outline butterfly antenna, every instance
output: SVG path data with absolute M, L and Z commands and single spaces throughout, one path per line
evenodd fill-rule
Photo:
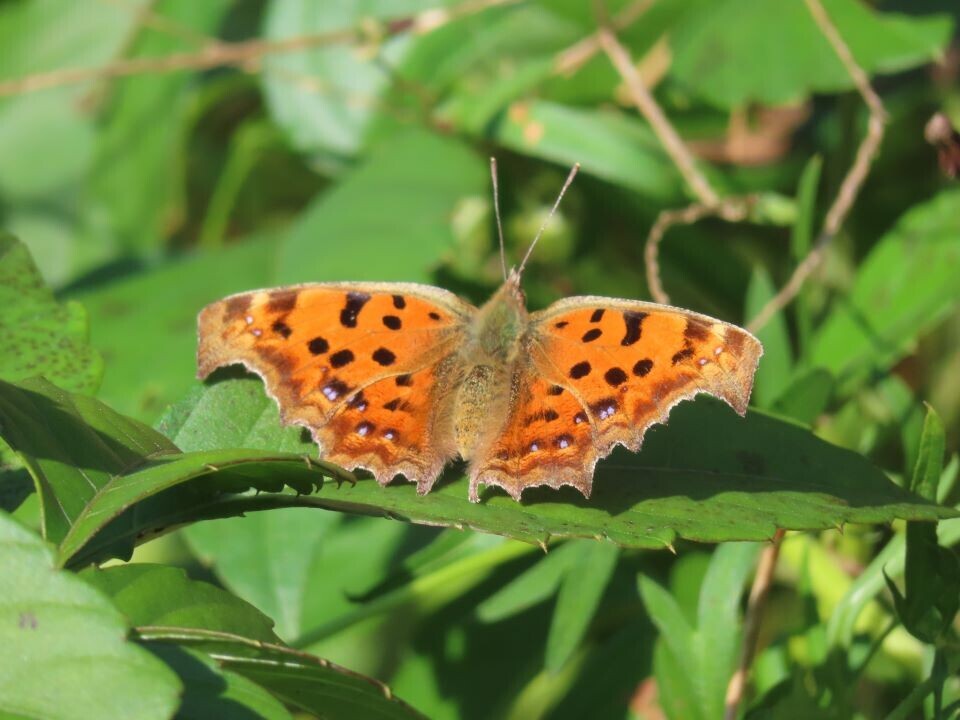
M 495 157 L 490 157 L 490 168 L 492 183 L 495 214 L 498 233 L 500 257 L 504 281 L 507 281 L 507 271 L 505 255 L 505 247 L 499 203 L 497 164 Z
M 545 230 L 548 224 L 556 212 L 561 201 L 580 168 L 580 163 L 575 163 L 571 169 L 550 211 L 548 215 L 544 220 L 537 233 L 530 245 L 517 271 L 518 276 L 521 274 L 535 246 Z

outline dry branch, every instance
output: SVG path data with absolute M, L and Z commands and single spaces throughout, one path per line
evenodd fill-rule
M 791 302 L 799 292 L 805 282 L 822 261 L 827 249 L 849 213 L 861 189 L 882 141 L 887 114 L 879 97 L 870 85 L 868 76 L 856 62 L 819 0 L 805 0 L 809 10 L 818 27 L 828 40 L 853 81 L 855 86 L 870 111 L 867 131 L 858 149 L 854 161 L 843 180 L 837 195 L 826 216 L 823 227 L 811 251 L 797 266 L 785 285 L 760 311 L 747 326 L 752 332 L 760 329 L 778 312 Z
M 65 68 L 32 74 L 0 83 L 0 97 L 14 95 L 89 81 L 148 74 L 160 74 L 186 70 L 204 70 L 220 67 L 248 67 L 265 56 L 299 51 L 341 44 L 363 44 L 381 41 L 402 33 L 423 34 L 430 32 L 456 19 L 494 7 L 515 4 L 520 0 L 466 0 L 454 7 L 431 9 L 415 15 L 378 22 L 361 23 L 358 27 L 340 29 L 322 33 L 308 34 L 273 40 L 253 40 L 229 43 L 215 42 L 208 44 L 196 51 L 173 53 L 160 57 L 130 58 L 119 60 L 102 66 L 86 68 Z

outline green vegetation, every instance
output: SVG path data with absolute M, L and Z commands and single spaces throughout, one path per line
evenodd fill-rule
M 606 0 L 342 0 L 19 0 L 0 4 L 0 661 L 0 716 L 15 718 L 611 718 L 925 718 L 960 718 L 960 455 L 960 188 L 923 134 L 935 111 L 960 126 L 960 11 L 951 0 Z M 488 163 L 497 157 L 507 263 L 517 264 L 574 162 L 582 168 L 531 258 L 522 280 L 532 310 L 574 294 L 663 300 L 754 329 L 765 349 L 746 419 L 707 396 L 679 405 L 636 454 L 620 449 L 597 466 L 593 496 L 537 488 L 516 502 L 495 490 L 470 503 L 462 464 L 453 464 L 426 497 L 399 481 L 387 487 L 324 461 L 301 427 L 283 428 L 261 381 L 237 368 L 196 381 L 196 315 L 203 306 L 234 292 L 310 281 L 414 281 L 443 286 L 479 304 L 502 282 Z M 960 158 L 960 135 L 940 140 L 940 156 Z M 661 213 L 693 207 L 665 228 Z

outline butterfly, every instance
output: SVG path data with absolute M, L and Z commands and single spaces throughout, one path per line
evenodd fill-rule
M 430 491 L 447 463 L 459 456 L 468 462 L 469 499 L 477 503 L 481 486 L 498 486 L 518 501 L 524 488 L 572 486 L 589 498 L 595 464 L 619 444 L 637 452 L 650 425 L 665 422 L 674 404 L 703 392 L 719 397 L 741 415 L 745 415 L 762 346 L 756 338 L 741 328 L 691 311 L 642 301 L 589 296 L 565 298 L 538 312 L 529 313 L 520 282 L 526 257 L 484 306 L 477 308 L 444 289 L 413 283 L 313 283 L 236 294 L 207 306 L 199 314 L 198 376 L 203 379 L 220 366 L 241 364 L 264 379 L 267 393 L 278 403 L 282 423 L 307 427 L 325 459 L 350 469 L 367 469 L 383 486 L 400 474 L 415 484 L 420 495 Z

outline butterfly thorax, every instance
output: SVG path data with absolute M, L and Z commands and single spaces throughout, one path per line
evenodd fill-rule
M 486 304 L 481 307 L 473 321 L 471 329 L 471 352 L 476 360 L 488 359 L 499 364 L 512 362 L 518 354 L 520 337 L 526 329 L 528 321 L 528 315 L 525 305 L 525 298 L 519 284 L 519 279 L 514 273 L 508 279 Z
M 462 457 L 470 459 L 475 448 L 483 441 L 482 430 L 490 427 L 489 418 L 502 416 L 510 402 L 513 369 L 521 349 L 522 341 L 528 325 L 528 315 L 518 276 L 512 273 L 509 278 L 485 305 L 479 309 L 469 329 L 469 339 L 461 351 L 467 370 L 463 382 L 459 388 L 454 408 L 454 423 L 457 446 Z

